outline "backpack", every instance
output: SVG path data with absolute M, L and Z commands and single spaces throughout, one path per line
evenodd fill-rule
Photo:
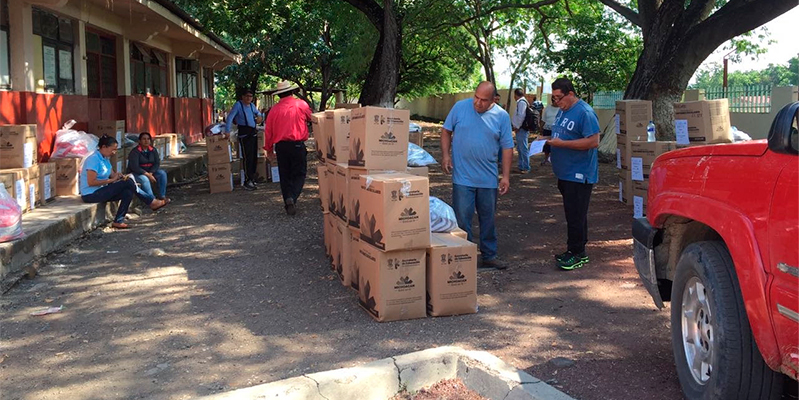
M 529 132 L 537 132 L 539 128 L 540 111 L 535 108 L 535 105 L 531 105 L 527 100 L 523 98 L 526 104 L 526 108 L 525 117 L 520 129 L 525 130 Z

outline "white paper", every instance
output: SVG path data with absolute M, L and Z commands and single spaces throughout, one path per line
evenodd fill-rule
M 122 171 L 122 167 L 123 161 L 119 160 L 121 161 L 117 161 L 117 169 L 116 171 L 121 173 Z
M 615 128 L 615 132 L 616 134 L 620 134 L 620 118 L 619 114 L 615 114 L 614 117 Z
M 280 180 L 279 171 L 277 166 L 273 167 L 271 167 L 272 182 L 280 182 Z
M 44 189 L 43 187 L 44 193 L 44 199 L 49 199 L 52 197 L 51 186 L 51 174 L 48 174 L 44 176 Z
M 623 202 L 623 183 L 621 180 L 619 183 L 619 201 L 622 202 Z
M 31 210 L 35 209 L 35 202 L 36 198 L 35 193 L 35 184 L 30 184 L 29 186 L 29 190 L 30 208 Z
M 240 186 L 244 186 L 245 182 L 245 173 L 244 169 L 241 169 L 240 172 Z
M 116 134 L 116 138 L 119 147 L 122 147 L 123 143 L 122 138 L 123 136 L 123 132 L 121 131 L 117 131 Z
M 33 166 L 34 161 L 33 156 L 36 152 L 35 151 L 34 144 L 30 142 L 25 142 L 23 146 L 23 160 L 24 168 L 28 168 Z
M 59 50 L 59 60 L 60 64 L 59 75 L 60 78 L 70 80 L 72 79 L 72 55 L 69 51 Z
M 641 218 L 645 215 L 643 213 L 644 207 L 644 199 L 640 196 L 633 196 L 633 200 L 634 218 Z
M 26 207 L 26 200 L 25 183 L 23 179 L 15 181 L 15 195 L 18 205 L 24 210 Z
M 676 140 L 677 144 L 685 145 L 689 145 L 688 122 L 687 120 L 675 120 L 675 124 Z
M 631 157 L 631 172 L 632 180 L 639 181 L 644 181 L 643 170 L 643 162 L 642 158 L 638 157 Z
M 45 86 L 49 87 L 53 87 L 57 86 L 56 75 L 56 67 L 55 48 L 47 46 L 43 46 L 43 70 L 44 76 Z
M 621 151 L 618 147 L 616 150 L 616 165 L 617 169 L 622 169 L 621 158 Z
M 536 154 L 542 153 L 543 152 L 543 148 L 546 142 L 546 140 L 533 140 L 535 141 L 531 142 L 529 146 L 528 157 L 530 157 Z

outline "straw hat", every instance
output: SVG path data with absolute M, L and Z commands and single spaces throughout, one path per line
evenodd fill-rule
M 277 84 L 277 85 L 273 94 L 276 95 L 287 92 L 295 90 L 299 88 L 298 86 L 294 85 L 287 81 L 282 81 Z

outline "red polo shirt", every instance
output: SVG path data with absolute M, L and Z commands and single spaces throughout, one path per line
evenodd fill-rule
M 265 125 L 265 144 L 264 149 L 269 152 L 273 151 L 274 144 L 283 141 L 304 141 L 308 139 L 308 132 L 307 121 L 310 121 L 311 114 L 311 110 L 306 102 L 294 96 L 287 96 L 281 100 L 274 106 L 269 111 Z

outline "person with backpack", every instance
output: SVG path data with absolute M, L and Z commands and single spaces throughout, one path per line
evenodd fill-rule
M 527 174 L 530 170 L 530 160 L 528 156 L 528 142 L 529 132 L 533 130 L 531 123 L 536 121 L 529 121 L 533 115 L 531 107 L 525 97 L 522 89 L 518 88 L 514 90 L 514 96 L 516 103 L 516 111 L 512 120 L 512 125 L 516 133 L 516 146 L 518 153 L 518 169 L 520 174 Z
M 255 126 L 263 121 L 263 116 L 252 102 L 253 98 L 253 92 L 249 90 L 245 90 L 239 101 L 236 102 L 231 109 L 226 120 L 226 131 L 229 135 L 233 123 L 235 122 L 238 127 L 238 137 L 246 179 L 243 187 L 247 190 L 256 190 L 255 177 L 257 167 L 258 147 L 258 139 Z

